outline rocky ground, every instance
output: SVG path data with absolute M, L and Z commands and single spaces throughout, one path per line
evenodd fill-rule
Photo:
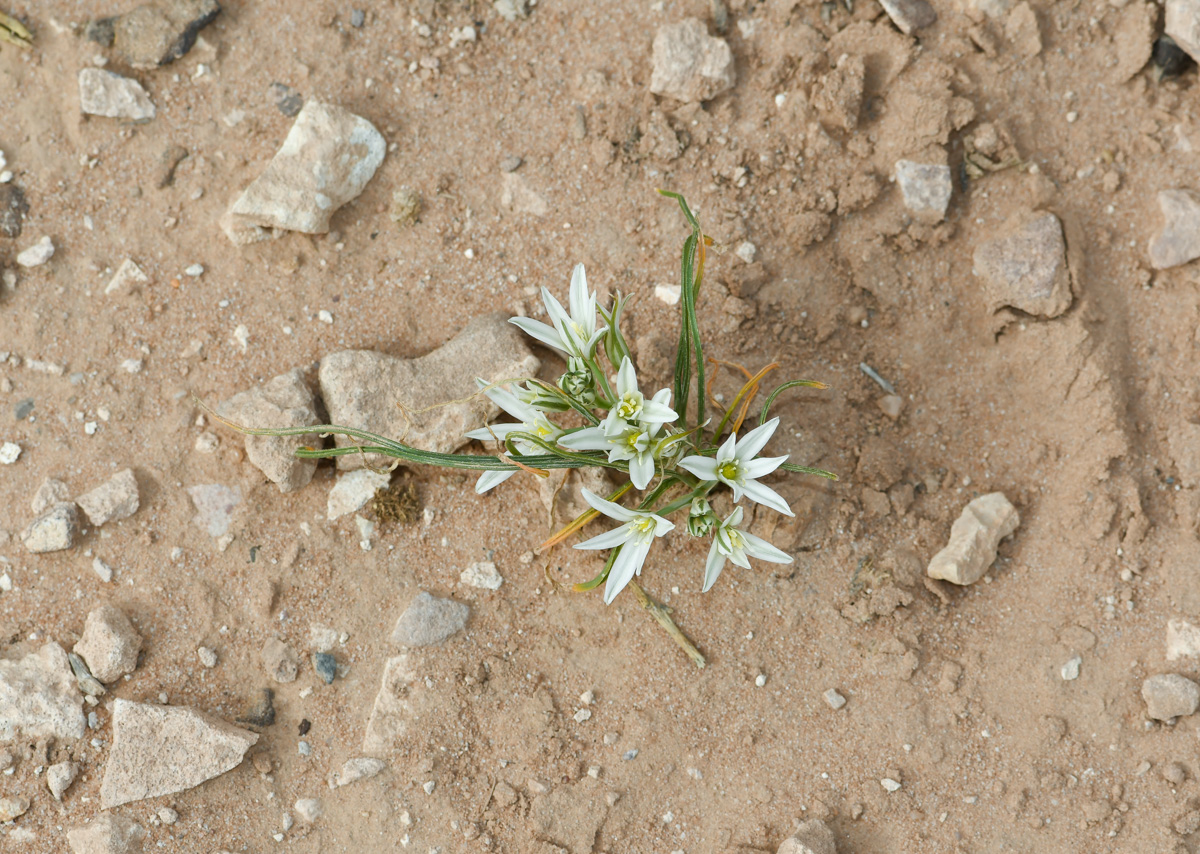
M 1200 382 L 1200 186 L 1197 182 L 1199 8 L 1193 1 L 1087 0 L 1073 4 L 1003 0 L 587 3 L 433 0 L 371 4 L 162 0 L 145 7 L 45 0 L 13 4 L 0 55 L 0 832 L 5 851 L 360 851 L 653 852 L 1200 851 Z M 600 557 L 566 548 L 533 554 L 569 503 L 526 476 L 477 497 L 471 476 L 417 467 L 384 476 L 355 456 L 315 466 L 290 454 L 321 437 L 243 438 L 220 420 L 304 428 L 329 417 L 445 451 L 496 411 L 466 398 L 474 376 L 559 375 L 564 364 L 504 321 L 541 312 L 540 286 L 562 295 L 578 261 L 598 291 L 636 294 L 627 316 L 644 385 L 670 383 L 683 220 L 657 187 L 684 192 L 714 241 L 699 313 L 709 355 L 831 385 L 781 397 L 778 453 L 840 473 L 840 482 L 775 477 L 796 519 L 755 518 L 752 529 L 795 556 L 795 564 L 726 571 L 711 592 L 700 594 L 706 546 L 676 535 L 649 562 L 641 580 L 708 658 L 697 670 L 635 600 L 570 592 L 600 569 Z M 725 371 L 713 389 L 728 399 L 740 384 Z

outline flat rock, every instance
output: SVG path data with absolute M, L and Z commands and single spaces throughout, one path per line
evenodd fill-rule
M 1002 493 L 996 492 L 972 500 L 953 524 L 948 545 L 934 556 L 930 562 L 927 571 L 928 577 L 945 580 L 958 585 L 972 584 L 984 575 L 995 560 L 999 542 L 1014 532 L 1019 524 L 1019 515 L 1016 509 Z
M 1062 314 L 1072 303 L 1071 277 L 1067 264 L 1064 233 L 1058 217 L 1048 212 L 1026 212 L 1015 215 L 1001 229 L 1002 235 L 979 245 L 974 254 L 974 273 L 983 281 L 990 311 L 994 312 L 1006 306 L 1037 316 L 1052 318 Z
M 683 102 L 701 102 L 706 101 L 732 88 L 736 79 L 734 62 L 731 50 L 724 40 L 710 36 L 704 22 L 696 18 L 688 18 L 677 23 L 664 25 L 658 29 L 653 42 L 653 67 L 650 86 L 651 93 L 667 96 Z
M 777 850 L 777 854 L 837 854 L 835 838 L 832 830 L 823 822 L 819 820 L 810 820 L 801 823 L 796 829 L 791 837 L 783 842 Z
M 360 469 L 341 475 L 329 492 L 327 499 L 327 519 L 332 521 L 358 510 L 372 500 L 378 490 L 389 486 L 391 479 L 390 473 L 373 471 L 368 469 Z
M 541 363 L 530 351 L 520 331 L 500 313 L 477 317 L 440 348 L 415 359 L 402 359 L 372 351 L 354 350 L 335 352 L 321 359 L 319 375 L 322 395 L 332 423 L 376 433 L 420 449 L 448 453 L 466 444 L 465 433 L 482 426 L 500 411 L 496 405 L 477 391 L 476 376 L 488 381 L 534 376 Z M 337 458 L 340 469 L 363 468 L 364 455 L 355 454 Z M 378 455 L 367 455 L 366 459 L 374 467 L 385 467 L 395 461 Z M 355 442 L 339 435 L 336 439 L 338 446 L 351 446 Z
M 399 646 L 420 647 L 438 644 L 464 628 L 471 612 L 468 605 L 450 599 L 435 597 L 423 590 L 414 599 L 398 620 L 391 636 L 392 643 Z
M 21 539 L 26 549 L 32 553 L 44 553 L 65 550 L 72 546 L 78 527 L 78 513 L 75 503 L 62 502 L 53 505 L 41 513 L 21 532 Z
M 70 490 L 67 484 L 60 480 L 48 477 L 44 479 L 36 492 L 31 502 L 31 509 L 36 514 L 40 514 L 55 505 L 70 501 Z
M 1178 674 L 1158 674 L 1147 678 L 1143 683 L 1141 693 L 1146 704 L 1148 716 L 1155 720 L 1166 721 L 1179 717 L 1193 714 L 1200 705 L 1200 685 L 1190 679 Z
M 1158 201 L 1164 221 L 1163 228 L 1149 241 L 1148 250 L 1151 266 L 1157 269 L 1167 269 L 1185 264 L 1200 257 L 1200 195 L 1188 189 L 1169 189 L 1158 192 Z
M 0 744 L 22 738 L 31 742 L 44 738 L 53 738 L 66 743 L 82 738 L 85 732 L 86 720 L 82 711 L 83 696 L 79 690 L 65 652 L 59 644 L 51 642 L 44 645 L 36 652 L 17 657 L 0 659 Z
M 195 524 L 215 539 L 226 535 L 231 525 L 234 510 L 241 502 L 241 493 L 239 488 L 226 486 L 219 484 L 207 484 L 190 487 L 186 489 L 197 511 L 192 520 Z
M 86 826 L 74 828 L 68 831 L 67 836 L 70 847 L 73 854 L 138 854 L 144 850 L 143 845 L 147 833 L 137 822 L 123 816 L 103 813 Z
M 1185 658 L 1200 657 L 1200 627 L 1185 620 L 1176 618 L 1168 621 L 1166 637 L 1166 660 L 1173 661 Z
M 919 220 L 931 224 L 943 221 L 951 197 L 953 184 L 950 166 L 941 164 L 924 164 L 906 160 L 898 160 L 895 166 L 896 181 L 901 190 L 905 207 Z
M 293 370 L 275 377 L 262 385 L 235 395 L 218 406 L 217 410 L 220 415 L 239 425 L 252 428 L 287 428 L 311 426 L 319 423 L 315 399 L 300 370 Z M 316 469 L 316 460 L 298 459 L 294 452 L 303 446 L 320 447 L 323 441 L 316 432 L 294 436 L 267 436 L 245 435 L 245 445 L 248 459 L 285 493 L 301 488 L 310 482 Z
M 113 741 L 100 790 L 101 808 L 108 809 L 129 802 L 190 789 L 237 766 L 248 749 L 256 743 L 259 736 L 192 708 L 136 703 L 116 698 L 112 712 Z
M 127 518 L 138 510 L 140 501 L 137 480 L 132 470 L 128 468 L 119 472 L 102 485 L 78 497 L 76 502 L 94 526 L 101 526 L 111 521 Z
M 63 761 L 50 766 L 46 769 L 45 776 L 47 786 L 55 800 L 61 802 L 63 795 L 77 777 L 80 767 L 78 763 L 70 761 Z
M 81 110 L 86 114 L 137 121 L 147 121 L 155 117 L 156 109 L 148 94 L 138 81 L 98 68 L 83 68 L 78 75 Z
M 320 799 L 311 798 L 297 799 L 294 805 L 294 809 L 301 821 L 310 824 L 314 822 L 323 814 L 324 810 L 323 805 Z
M 403 737 L 407 730 L 408 723 L 412 716 L 410 689 L 415 683 L 416 673 L 409 663 L 407 654 L 388 658 L 384 668 L 381 686 L 374 701 L 364 736 L 363 751 L 369 754 L 388 754 L 396 748 L 398 740 Z
M 135 670 L 143 640 L 124 612 L 112 605 L 106 604 L 90 612 L 85 623 L 83 634 L 72 650 L 83 659 L 92 675 L 102 683 L 111 683 Z
M 881 0 L 881 4 L 889 17 L 904 34 L 910 35 L 918 30 L 932 25 L 937 19 L 937 13 L 926 0 Z
M 332 782 L 332 787 L 341 787 L 368 778 L 376 776 L 387 767 L 387 763 L 377 758 L 357 757 L 346 761 Z
M 1166 6 L 1164 32 L 1174 40 L 1176 44 L 1194 59 L 1200 62 L 1200 3 L 1195 0 L 1167 0 Z
M 127 63 L 134 68 L 146 69 L 164 65 L 182 57 L 193 47 L 199 31 L 213 21 L 222 8 L 216 0 L 159 0 L 140 6 L 109 21 L 113 35 L 113 45 Z
M 228 237 L 237 245 L 245 245 L 271 236 L 270 229 L 317 234 L 328 233 L 330 218 L 339 208 L 359 195 L 383 160 L 386 150 L 385 140 L 370 122 L 342 108 L 311 99 L 301 109 L 283 144 L 262 174 L 252 182 L 228 210 L 221 223 Z

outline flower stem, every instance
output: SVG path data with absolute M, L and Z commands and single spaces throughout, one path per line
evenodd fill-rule
M 630 581 L 629 585 L 639 602 L 698 667 L 702 670 L 706 665 L 706 660 L 704 656 L 687 637 L 671 618 L 669 608 L 651 599 L 636 581 Z

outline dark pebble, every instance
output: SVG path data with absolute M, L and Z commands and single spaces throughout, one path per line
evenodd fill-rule
M 1153 45 L 1152 60 L 1160 72 L 1160 80 L 1178 76 L 1195 64 L 1191 57 L 1177 45 L 1171 37 L 1164 35 L 1159 37 Z
M 260 701 L 249 709 L 244 715 L 237 718 L 237 722 L 260 728 L 268 727 L 274 724 L 276 717 L 276 711 L 273 704 L 274 690 L 264 687 Z
M 35 407 L 35 403 L 33 399 L 26 399 L 18 402 L 14 409 L 14 417 L 17 421 L 21 421 L 25 419 L 31 414 Z
M 365 12 L 360 9 L 354 9 L 351 14 L 351 25 L 356 28 L 363 28 L 365 21 Z
M 10 238 L 20 237 L 22 231 L 24 218 L 28 211 L 28 207 L 23 190 L 12 182 L 0 185 L 0 234 Z
M 295 117 L 303 106 L 303 98 L 300 92 L 284 84 L 276 82 L 271 84 L 270 89 L 271 98 L 281 113 L 288 117 Z
M 88 22 L 85 29 L 85 38 L 104 47 L 111 47 L 115 39 L 114 24 L 115 18 L 109 17 Z
M 336 659 L 331 654 L 318 652 L 313 655 L 313 666 L 315 671 L 323 680 L 327 684 L 332 684 L 336 675 Z
M 305 718 L 299 724 L 298 730 L 300 736 L 304 736 L 310 731 L 311 727 L 311 722 Z

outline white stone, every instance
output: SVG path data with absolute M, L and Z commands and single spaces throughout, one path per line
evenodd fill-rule
M 202 646 L 197 648 L 197 655 L 203 666 L 210 669 L 215 667 L 218 662 L 218 655 L 214 650 L 208 647 Z
M 1060 676 L 1065 681 L 1074 681 L 1079 677 L 1082 660 L 1081 656 L 1075 656 L 1062 665 L 1060 669 Z
M 47 643 L 36 652 L 13 658 L 0 659 L 0 743 L 11 742 L 20 737 L 31 741 L 52 737 L 68 743 L 83 737 L 86 723 L 82 710 L 83 699 L 63 648 L 56 643 Z
M 89 613 L 80 639 L 72 650 L 84 660 L 93 676 L 101 682 L 110 683 L 135 670 L 142 643 L 142 639 L 124 612 L 111 605 L 103 605 Z
M 776 854 L 837 854 L 835 838 L 833 831 L 821 821 L 815 819 L 802 822 L 794 831 L 792 836 L 781 844 Z
M 490 561 L 472 563 L 460 573 L 460 581 L 469 586 L 482 589 L 495 590 L 500 588 L 504 580 L 499 573 L 494 563 Z
M 900 187 L 905 206 L 919 220 L 932 224 L 943 220 L 951 198 L 953 186 L 951 170 L 948 165 L 919 163 L 907 160 L 898 160 L 895 166 L 896 180 Z
M 54 505 L 37 516 L 21 533 L 21 539 L 26 549 L 32 553 L 43 553 L 68 549 L 72 546 L 78 525 L 78 514 L 75 503 L 63 502 Z
M 155 118 L 156 109 L 147 92 L 136 80 L 97 68 L 83 68 L 78 75 L 81 110 L 87 114 L 138 121 L 145 121 Z
M 46 770 L 46 784 L 55 800 L 61 802 L 63 795 L 76 778 L 80 767 L 76 762 L 64 761 L 50 766 Z
M 655 297 L 665 304 L 671 306 L 678 304 L 681 298 L 681 286 L 668 284 L 656 284 L 654 291 Z
M 1019 524 L 1019 513 L 1002 493 L 996 492 L 976 498 L 967 505 L 952 526 L 948 545 L 930 560 L 927 572 L 929 577 L 948 581 L 958 585 L 972 584 L 984 575 L 996 558 L 998 543 L 1013 532 Z
M 660 27 L 653 40 L 653 67 L 650 85 L 650 92 L 686 102 L 700 102 L 708 100 L 732 88 L 736 78 L 734 60 L 730 48 L 724 40 L 710 36 L 704 22 L 696 18 L 687 19 Z
M 398 746 L 399 741 L 405 734 L 413 714 L 410 698 L 411 691 L 416 685 L 416 674 L 409 662 L 407 654 L 388 658 L 384 668 L 381 685 L 376 697 L 369 717 L 363 742 L 363 752 L 370 754 L 391 754 Z
M 1166 0 L 1165 25 L 1164 30 L 1177 44 L 1195 60 L 1200 61 L 1200 4 L 1194 0 Z
M 891 778 L 884 778 L 880 780 L 881 786 L 890 793 L 893 793 L 901 788 L 902 784 L 898 781 Z
M 28 268 L 36 267 L 46 263 L 55 254 L 55 246 L 49 236 L 43 236 L 38 242 L 18 253 L 16 260 L 20 266 Z
M 366 469 L 359 469 L 340 476 L 334 486 L 330 489 L 327 500 L 327 519 L 333 521 L 345 515 L 356 512 L 374 497 L 377 490 L 388 487 L 392 476 L 388 473 L 379 473 Z
M 332 783 L 332 787 L 342 787 L 366 778 L 374 777 L 387 767 L 387 763 L 379 759 L 366 757 L 352 758 L 345 762 Z
M 823 697 L 825 701 L 832 709 L 837 710 L 841 709 L 846 703 L 846 698 L 834 688 L 829 688 L 824 692 Z
M 67 484 L 60 480 L 46 477 L 35 493 L 31 503 L 31 510 L 36 514 L 40 514 L 54 505 L 70 501 L 70 490 Z
M 148 283 L 150 279 L 132 259 L 127 258 L 120 265 L 103 292 L 107 295 L 122 295 L 132 292 L 137 285 Z
M 111 521 L 127 518 L 137 511 L 140 501 L 137 481 L 131 469 L 126 469 L 119 472 L 102 485 L 78 497 L 75 501 L 85 513 L 92 525 L 101 526 Z
M 1172 619 L 1168 621 L 1166 644 L 1166 657 L 1168 661 L 1173 661 L 1183 658 L 1200 657 L 1200 628 L 1183 619 Z
M 21 447 L 16 443 L 5 441 L 0 447 L 0 464 L 10 465 L 16 462 L 20 456 L 22 451 Z
M 755 244 L 749 241 L 743 241 L 736 247 L 735 254 L 746 263 L 753 263 L 757 250 Z

